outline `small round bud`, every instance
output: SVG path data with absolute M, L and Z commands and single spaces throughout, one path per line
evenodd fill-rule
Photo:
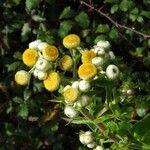
M 72 87 L 76 89 L 79 89 L 79 81 L 75 81 L 72 83 Z
M 146 115 L 146 109 L 141 107 L 142 108 L 136 108 L 136 112 L 140 118 L 141 117 L 142 117 Z
M 85 92 L 89 91 L 89 90 L 91 86 L 89 81 L 85 80 L 81 80 L 79 83 L 79 90 L 83 92 Z
M 46 71 L 51 67 L 49 62 L 46 60 L 42 58 L 39 58 L 37 62 L 36 63 L 36 69 L 41 70 L 39 71 L 44 71 L 45 72 Z
M 96 145 L 96 143 L 94 142 L 87 144 L 87 147 L 90 148 L 94 148 Z
M 111 60 L 114 60 L 116 58 L 114 52 L 113 51 L 109 51 L 109 55 Z
M 113 65 L 109 65 L 106 69 L 106 75 L 109 79 L 113 80 L 117 78 L 119 74 L 119 70 L 117 66 Z
M 40 40 L 36 40 L 34 41 L 29 43 L 29 48 L 34 49 L 38 49 L 38 45 L 43 41 Z
M 82 133 L 79 135 L 79 139 L 82 144 L 86 144 L 84 140 L 84 133 Z
M 78 115 L 78 111 L 77 111 L 71 106 L 66 106 L 64 110 L 65 115 L 69 117 L 69 118 L 73 118 L 77 116 Z
M 47 77 L 47 72 L 39 71 L 38 72 L 38 79 L 41 80 L 45 80 Z
M 84 136 L 84 140 L 86 144 L 88 144 L 92 143 L 94 139 L 93 138 L 92 132 L 88 131 L 86 132 L 85 132 Z
M 37 69 L 36 68 L 33 72 L 33 76 L 37 78 L 38 76 L 38 74 L 39 70 Z
M 105 49 L 109 49 L 110 47 L 110 43 L 108 41 L 104 41 L 102 40 L 98 42 L 97 45 L 98 46 Z
M 46 42 L 42 42 L 38 44 L 38 49 L 41 53 L 48 45 Z
M 99 146 L 96 146 L 95 150 L 103 150 L 103 147 L 98 145 Z
M 92 63 L 96 66 L 100 66 L 104 64 L 105 62 L 105 60 L 101 57 L 96 57 L 92 59 Z
M 68 90 L 68 89 L 72 87 L 70 85 L 66 85 L 63 90 L 64 91 Z

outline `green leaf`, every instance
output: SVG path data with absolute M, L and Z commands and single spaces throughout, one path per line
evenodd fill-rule
M 131 7 L 132 9 L 133 3 L 131 0 L 122 0 L 122 2 L 120 4 L 120 10 L 124 11 L 125 12 L 129 10 Z
M 108 39 L 108 37 L 107 36 L 102 34 L 103 35 L 99 35 L 95 38 L 94 42 L 96 45 L 98 41 L 103 40 L 104 40 L 104 41 Z
M 39 0 L 26 0 L 26 3 L 25 3 L 27 11 L 31 12 L 30 11 L 37 8 L 39 4 Z
M 21 66 L 19 65 L 23 64 L 19 61 L 15 61 L 15 62 L 9 65 L 7 65 L 8 72 L 13 71 L 14 71 L 19 67 Z
M 120 1 L 118 0 L 105 0 L 104 3 L 118 3 Z
M 149 18 L 150 18 L 150 11 L 146 11 L 142 10 L 141 13 L 141 15 L 146 17 Z
M 13 0 L 13 2 L 15 5 L 19 5 L 21 1 L 22 0 Z
M 68 34 L 71 30 L 73 26 L 73 21 L 69 20 L 67 20 L 62 22 L 61 21 L 58 33 L 61 38 L 62 38 Z
M 142 16 L 139 16 L 137 19 L 138 22 L 140 23 L 144 22 L 144 20 Z
M 87 28 L 89 26 L 90 22 L 88 15 L 83 11 L 79 13 L 75 18 L 76 22 L 83 28 Z
M 65 8 L 64 9 L 60 15 L 59 19 L 66 19 L 74 17 L 75 13 L 75 11 L 70 8 L 72 7 L 69 6 Z
M 108 24 L 99 24 L 96 30 L 96 33 L 104 33 L 109 32 L 110 29 Z
M 28 112 L 28 107 L 26 103 L 22 103 L 21 105 L 20 103 L 19 109 L 18 116 L 23 117 L 21 118 L 26 119 L 28 115 L 29 111 Z
M 37 22 L 43 22 L 47 20 L 43 17 L 39 15 L 34 15 L 33 14 L 32 19 Z
M 19 104 L 23 102 L 23 99 L 20 97 L 17 96 L 13 98 L 13 100 L 15 103 L 19 103 Z
M 138 16 L 137 14 L 131 14 L 133 13 L 129 14 L 129 18 L 132 22 L 136 21 L 136 20 Z
M 24 23 L 23 27 L 22 28 L 21 37 L 22 41 L 25 41 L 30 37 L 28 36 L 31 31 L 31 28 L 29 23 Z
M 17 51 L 16 51 L 13 56 L 15 59 L 22 60 L 22 56 L 21 52 Z
M 25 101 L 29 99 L 31 97 L 32 93 L 30 89 L 26 88 L 24 92 L 24 99 Z
M 114 27 L 112 27 L 111 31 L 109 33 L 109 37 L 114 40 L 118 39 L 119 35 L 118 30 Z
M 138 8 L 135 8 L 131 10 L 130 13 L 133 14 L 137 15 L 139 12 Z
M 113 14 L 118 11 L 119 7 L 118 4 L 116 4 L 112 6 L 110 11 L 111 13 L 112 14 Z

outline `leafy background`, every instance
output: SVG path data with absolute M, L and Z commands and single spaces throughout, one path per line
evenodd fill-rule
M 129 129 L 124 126 L 130 127 L 132 136 L 131 141 L 133 140 L 141 141 L 147 144 L 150 144 L 150 129 L 148 125 L 150 122 L 149 110 L 150 102 L 150 68 L 150 54 L 149 50 L 150 46 L 150 39 L 145 35 L 150 35 L 150 0 L 100 0 L 86 1 L 92 8 L 87 7 L 81 1 L 73 0 L 0 0 L 0 71 L 1 69 L 0 78 L 0 149 L 8 149 L 12 150 L 20 149 L 24 150 L 29 149 L 51 149 L 55 150 L 70 149 L 84 149 L 78 139 L 78 132 L 81 130 L 87 129 L 87 127 L 83 125 L 74 125 L 70 124 L 66 126 L 67 123 L 62 119 L 63 113 L 62 108 L 60 104 L 52 103 L 48 100 L 54 98 L 54 95 L 44 90 L 43 85 L 38 80 L 32 80 L 32 81 L 29 87 L 19 87 L 14 81 L 14 74 L 21 69 L 26 69 L 26 67 L 21 60 L 21 55 L 28 46 L 28 43 L 36 39 L 40 39 L 49 43 L 57 46 L 62 54 L 66 51 L 62 45 L 62 41 L 63 37 L 70 33 L 75 33 L 81 36 L 82 45 L 88 48 L 95 44 L 100 40 L 106 40 L 110 41 L 114 53 L 118 56 L 120 64 L 119 68 L 122 72 L 121 82 L 122 84 L 121 88 L 126 85 L 135 91 L 133 96 L 123 96 L 125 103 L 121 104 L 120 109 L 113 105 L 111 109 L 118 110 L 118 117 L 125 118 L 120 122 L 119 127 L 126 131 Z M 147 112 L 143 117 L 136 115 L 135 119 L 137 123 L 124 124 L 129 121 L 128 116 L 138 108 L 146 108 Z M 117 27 L 105 17 L 93 9 L 94 8 L 103 12 L 117 23 L 130 28 L 130 29 L 121 28 Z M 108 128 L 116 129 L 116 124 L 110 121 L 108 124 Z M 144 35 L 139 35 L 131 30 L 136 30 L 142 33 Z M 124 134 L 122 130 L 120 134 Z

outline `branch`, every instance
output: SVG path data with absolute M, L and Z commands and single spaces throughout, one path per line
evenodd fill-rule
M 92 6 L 89 4 L 83 1 L 81 1 L 81 5 L 83 5 L 95 11 L 99 14 L 104 17 L 111 22 L 114 26 L 118 28 L 123 29 L 129 30 L 139 35 L 144 37 L 144 39 L 150 38 L 150 35 L 145 34 L 141 32 L 131 28 L 120 24 L 115 21 L 109 16 L 105 13 L 103 12 L 99 9 L 97 9 L 93 6 Z

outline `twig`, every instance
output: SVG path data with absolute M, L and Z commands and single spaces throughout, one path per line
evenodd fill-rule
M 102 16 L 108 19 L 112 24 L 118 28 L 122 29 L 120 28 L 124 29 L 129 30 L 139 35 L 144 37 L 144 39 L 150 38 L 150 35 L 145 34 L 141 32 L 131 28 L 120 24 L 115 21 L 109 16 L 105 13 L 103 12 L 99 9 L 97 9 L 93 6 L 92 6 L 89 4 L 83 1 L 81 1 L 81 5 L 83 5 L 95 11 L 101 15 Z

